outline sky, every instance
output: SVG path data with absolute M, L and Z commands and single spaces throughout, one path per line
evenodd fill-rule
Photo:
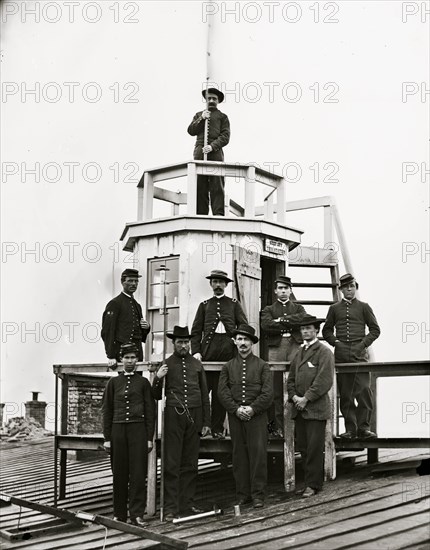
M 287 178 L 287 200 L 334 195 L 341 217 L 362 299 L 372 305 L 383 332 L 373 347 L 377 361 L 428 360 L 429 336 L 428 168 L 429 62 L 428 2 L 372 1 L 308 2 L 113 2 L 105 0 L 97 2 L 2 2 L 1 84 L 2 232 L 1 325 L 2 329 L 1 396 L 7 417 L 21 415 L 31 391 L 42 391 L 40 398 L 52 405 L 54 390 L 53 363 L 104 362 L 105 355 L 98 331 L 105 303 L 120 290 L 119 275 L 130 260 L 118 240 L 126 223 L 137 220 L 137 183 L 145 169 L 191 159 L 194 141 L 185 131 L 195 112 L 202 109 L 200 90 L 205 86 L 208 13 L 213 12 L 210 46 L 210 80 L 224 91 L 227 99 L 219 108 L 228 114 L 233 134 L 225 152 L 226 160 L 274 167 Z M 419 411 L 428 406 L 428 381 L 399 380 L 382 381 L 396 409 L 378 412 L 384 426 L 391 430 L 388 418 L 403 418 L 406 403 L 416 403 Z M 304 230 L 303 243 L 310 245 L 321 240 L 320 219 L 296 213 L 287 216 L 287 224 Z M 417 412 L 403 428 L 418 434 L 429 427 Z M 227 194 L 241 194 L 233 182 L 227 182 Z

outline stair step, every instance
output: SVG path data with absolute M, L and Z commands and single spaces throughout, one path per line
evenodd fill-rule
M 331 305 L 336 303 L 335 301 L 331 300 L 296 300 L 296 303 L 303 305 Z
M 336 284 L 328 283 L 298 283 L 294 282 L 293 285 L 294 287 L 307 288 L 336 288 L 337 286 Z

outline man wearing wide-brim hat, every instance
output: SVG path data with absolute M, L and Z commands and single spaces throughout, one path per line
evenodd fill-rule
M 233 473 L 236 485 L 237 504 L 242 505 L 251 501 L 256 509 L 264 506 L 267 484 L 267 411 L 273 401 L 273 385 L 272 376 L 269 365 L 264 361 L 252 353 L 252 346 L 259 341 L 254 328 L 246 324 L 242 324 L 233 332 L 238 355 L 223 366 L 220 376 L 218 390 L 219 399 L 229 414 L 229 424 L 233 450 L 232 456 L 233 462 Z
M 261 313 L 261 328 L 265 334 L 268 347 L 268 362 L 290 362 L 299 349 L 302 342 L 301 334 L 297 324 L 306 312 L 303 306 L 291 300 L 292 288 L 291 278 L 285 275 L 281 275 L 274 281 L 276 300 L 273 304 L 266 306 Z M 284 407 L 283 372 L 273 372 L 274 388 L 274 401 L 269 416 L 270 423 L 269 427 L 272 437 L 279 438 L 284 438 Z
M 321 323 L 325 320 L 306 314 L 298 324 L 300 328 L 304 343 L 291 362 L 287 385 L 288 399 L 293 405 L 292 417 L 295 421 L 295 427 L 297 447 L 302 456 L 305 489 L 303 493 L 303 497 L 311 497 L 322 488 L 324 479 L 324 458 L 326 421 L 331 415 L 331 407 L 328 393 L 333 384 L 334 372 L 334 357 L 332 351 L 318 340 L 317 336 Z
M 210 430 L 209 426 L 210 422 L 209 399 L 205 374 L 201 362 L 190 355 L 190 336 L 188 327 L 175 326 L 172 333 L 167 333 L 167 337 L 173 341 L 174 352 L 158 370 L 153 382 L 153 394 L 156 399 L 161 399 L 163 379 L 165 379 L 165 389 L 166 401 L 164 431 L 165 450 L 164 463 L 165 519 L 170 522 L 175 516 L 195 514 L 201 512 L 194 504 L 194 498 L 197 482 L 200 435 L 205 436 L 209 434 Z
M 150 331 L 150 324 L 144 319 L 141 305 L 134 299 L 134 294 L 137 289 L 140 276 L 138 270 L 129 268 L 123 271 L 121 275 L 122 292 L 108 303 L 103 314 L 101 336 L 104 342 L 106 354 L 108 359 L 108 365 L 113 369 L 120 360 L 120 347 L 124 344 L 132 344 L 138 349 L 138 361 L 143 361 L 143 350 L 142 345 L 146 340 L 147 336 Z
M 326 341 L 335 348 L 335 357 L 336 363 L 357 363 L 369 361 L 368 348 L 380 336 L 380 329 L 373 310 L 368 304 L 357 299 L 356 294 L 358 284 L 353 275 L 348 273 L 339 278 L 339 286 L 344 298 L 339 302 L 330 306 L 322 334 Z M 338 374 L 337 376 L 340 398 L 340 408 L 344 418 L 346 431 L 339 436 L 346 439 L 363 438 L 375 438 L 377 434 L 370 430 L 370 425 L 373 408 L 373 396 L 370 386 L 370 372 L 363 372 L 357 367 L 356 373 Z M 368 331 L 366 335 L 366 326 Z
M 188 128 L 188 133 L 192 136 L 197 136 L 194 152 L 194 159 L 203 161 L 205 152 L 209 161 L 224 161 L 224 157 L 223 148 L 229 143 L 230 137 L 230 124 L 227 115 L 218 110 L 218 104 L 224 100 L 224 94 L 216 88 L 208 88 L 207 93 L 203 89 L 202 94 L 207 102 L 207 108 L 196 113 Z M 224 177 L 215 175 L 208 176 L 202 175 L 198 175 L 197 180 L 197 214 L 207 215 L 209 212 L 209 202 L 210 202 L 213 215 L 224 215 Z M 204 144 L 205 120 L 208 120 L 208 138 L 206 147 Z
M 236 349 L 232 339 L 234 335 L 234 330 L 241 324 L 248 322 L 245 314 L 239 302 L 225 295 L 227 284 L 232 281 L 224 271 L 215 268 L 207 277 L 213 292 L 213 297 L 200 303 L 196 313 L 191 332 L 191 346 L 194 357 L 201 361 L 226 362 L 234 357 Z M 216 438 L 224 438 L 223 427 L 225 416 L 225 410 L 219 402 L 217 393 L 219 376 L 219 372 L 213 371 L 207 371 L 208 388 L 211 393 L 211 422 L 212 436 Z

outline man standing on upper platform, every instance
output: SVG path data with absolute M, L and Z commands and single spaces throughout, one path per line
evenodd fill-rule
M 331 345 L 335 347 L 335 363 L 351 363 L 368 362 L 369 358 L 367 348 L 380 336 L 380 329 L 372 309 L 367 303 L 362 302 L 355 298 L 358 284 L 353 276 L 348 273 L 339 278 L 339 286 L 344 298 L 339 302 L 330 306 L 325 324 L 322 333 L 324 339 Z M 340 397 L 340 408 L 345 421 L 346 432 L 339 436 L 346 439 L 361 438 L 376 438 L 376 433 L 370 431 L 370 423 L 373 407 L 373 396 L 370 387 L 370 372 L 361 372 L 358 367 L 355 373 L 337 374 Z M 369 332 L 365 334 L 367 325 Z
M 108 303 L 103 314 L 101 336 L 104 342 L 109 367 L 115 368 L 116 364 L 120 361 L 120 348 L 122 344 L 134 344 L 138 351 L 138 361 L 143 361 L 143 353 L 142 342 L 145 342 L 150 329 L 149 323 L 143 318 L 142 307 L 135 299 L 133 295 L 137 289 L 139 274 L 138 270 L 134 269 L 125 269 L 121 275 L 121 283 L 123 287 L 123 291 Z
M 234 357 L 236 348 L 232 339 L 236 328 L 242 324 L 247 324 L 247 319 L 239 302 L 224 295 L 227 284 L 232 281 L 223 270 L 213 270 L 208 277 L 213 291 L 213 297 L 199 304 L 191 332 L 191 340 L 192 354 L 200 361 L 227 362 Z M 225 417 L 225 410 L 220 403 L 218 397 L 218 391 L 219 372 L 213 371 L 206 372 L 208 388 L 212 393 L 211 400 L 211 429 L 213 438 L 224 438 L 223 427 Z
M 194 160 L 203 160 L 203 155 L 207 153 L 207 160 L 212 161 L 224 161 L 223 148 L 229 143 L 230 137 L 230 124 L 227 115 L 218 110 L 217 106 L 224 100 L 224 94 L 215 88 L 208 88 L 206 98 L 206 90 L 202 90 L 202 95 L 207 101 L 207 109 L 197 112 L 188 128 L 188 133 L 192 136 L 197 136 L 194 152 Z M 197 215 L 207 215 L 209 212 L 209 200 L 210 202 L 213 215 L 224 216 L 224 177 L 213 175 L 209 176 L 203 175 L 198 175 L 197 180 Z M 204 145 L 205 125 L 205 119 L 208 119 L 208 133 L 207 146 Z

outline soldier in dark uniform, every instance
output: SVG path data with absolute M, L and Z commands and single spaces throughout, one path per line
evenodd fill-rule
M 188 128 L 188 133 L 192 136 L 197 136 L 194 152 L 194 160 L 203 160 L 204 153 L 207 153 L 207 160 L 212 161 L 224 161 L 223 148 L 229 143 L 230 135 L 230 124 L 227 115 L 218 110 L 217 105 L 224 100 L 224 94 L 220 91 L 214 88 L 208 88 L 207 101 L 208 105 L 206 110 L 197 112 Z M 197 180 L 197 214 L 207 215 L 209 212 L 209 195 L 213 215 L 217 215 L 224 216 L 224 177 L 214 175 L 212 176 L 198 175 Z M 208 145 L 204 147 L 204 142 L 205 120 L 208 119 Z M 202 95 L 206 100 L 206 90 L 202 90 Z
M 166 521 L 172 521 L 176 515 L 186 515 L 203 512 L 193 502 L 195 493 L 198 471 L 198 460 L 200 441 L 200 433 L 204 438 L 210 431 L 209 423 L 210 419 L 209 399 L 205 373 L 200 361 L 192 357 L 190 353 L 190 335 L 187 327 L 175 326 L 173 333 L 167 333 L 168 337 L 173 340 L 174 352 L 160 368 L 157 372 L 153 382 L 153 394 L 156 399 L 162 399 L 162 379 L 166 376 L 166 384 L 165 388 L 166 402 L 164 427 L 165 447 L 164 480 Z
M 300 322 L 304 344 L 294 357 L 291 363 L 287 386 L 288 398 L 294 405 L 292 416 L 295 420 L 295 426 L 297 446 L 301 453 L 304 472 L 305 488 L 303 492 L 303 497 L 310 497 L 316 494 L 322 487 L 324 479 L 324 460 L 326 420 L 331 417 L 331 405 L 328 393 L 333 384 L 334 372 L 334 357 L 332 351 L 318 340 L 317 336 L 322 319 L 318 319 L 311 315 L 305 315 Z
M 359 301 L 355 296 L 358 284 L 352 274 L 344 274 L 339 281 L 340 289 L 344 297 L 340 302 L 330 306 L 325 324 L 322 333 L 325 340 L 335 348 L 335 363 L 351 363 L 366 362 L 370 359 L 367 350 L 380 334 L 380 329 L 372 309 L 367 303 Z M 370 386 L 370 372 L 361 372 L 358 367 L 356 373 L 337 374 L 340 398 L 340 408 L 345 421 L 346 432 L 339 436 L 346 439 L 359 438 L 376 438 L 376 433 L 370 431 L 370 423 L 373 407 L 373 396 Z M 366 335 L 366 325 L 369 329 Z
M 109 380 L 105 389 L 102 402 L 104 445 L 105 449 L 111 453 L 111 462 L 113 474 L 113 503 L 115 520 L 127 522 L 127 501 L 131 520 L 134 525 L 144 526 L 143 517 L 146 505 L 147 454 L 152 450 L 155 424 L 155 405 L 151 390 L 151 386 L 147 379 L 135 373 L 138 356 L 138 350 L 132 343 L 121 346 L 122 359 L 125 370 Z
M 269 366 L 266 362 L 252 354 L 252 345 L 259 341 L 253 328 L 245 324 L 234 331 L 235 341 L 238 351 L 238 355 L 223 366 L 220 377 L 218 391 L 219 399 L 229 414 L 229 424 L 233 448 L 233 470 L 236 486 L 236 493 L 239 505 L 252 501 L 255 508 L 263 508 L 267 484 L 267 410 L 273 401 L 273 381 Z
M 277 300 L 271 305 L 265 307 L 261 313 L 261 327 L 267 337 L 268 351 L 268 362 L 274 362 L 291 361 L 300 348 L 302 338 L 297 324 L 306 312 L 302 305 L 293 302 L 289 299 L 292 292 L 292 283 L 290 277 L 280 275 L 275 281 L 275 293 Z M 269 413 L 270 424 L 269 429 L 273 437 L 284 438 L 283 387 L 283 372 L 273 372 L 274 390 L 274 402 Z
M 215 295 L 210 299 L 200 303 L 193 324 L 191 332 L 191 340 L 192 354 L 200 361 L 226 362 L 234 357 L 236 349 L 232 339 L 234 330 L 241 324 L 247 323 L 247 319 L 240 304 L 235 299 L 225 296 L 225 289 L 228 283 L 232 281 L 223 270 L 213 270 L 208 278 Z M 219 372 L 207 371 L 208 388 L 211 393 L 211 421 L 212 437 L 219 438 L 224 438 L 223 427 L 225 416 L 225 410 L 219 402 L 217 393 L 219 376 Z
M 108 365 L 113 368 L 120 359 L 119 354 L 121 345 L 127 343 L 133 343 L 136 347 L 138 351 L 138 361 L 143 361 L 143 353 L 142 342 L 146 341 L 147 336 L 150 331 L 150 326 L 147 321 L 143 318 L 142 307 L 138 304 L 133 295 L 137 288 L 139 275 L 138 271 L 134 269 L 125 269 L 121 275 L 121 281 L 123 288 L 122 292 L 108 303 L 103 314 L 101 335 L 105 345 L 105 349 L 108 360 Z

